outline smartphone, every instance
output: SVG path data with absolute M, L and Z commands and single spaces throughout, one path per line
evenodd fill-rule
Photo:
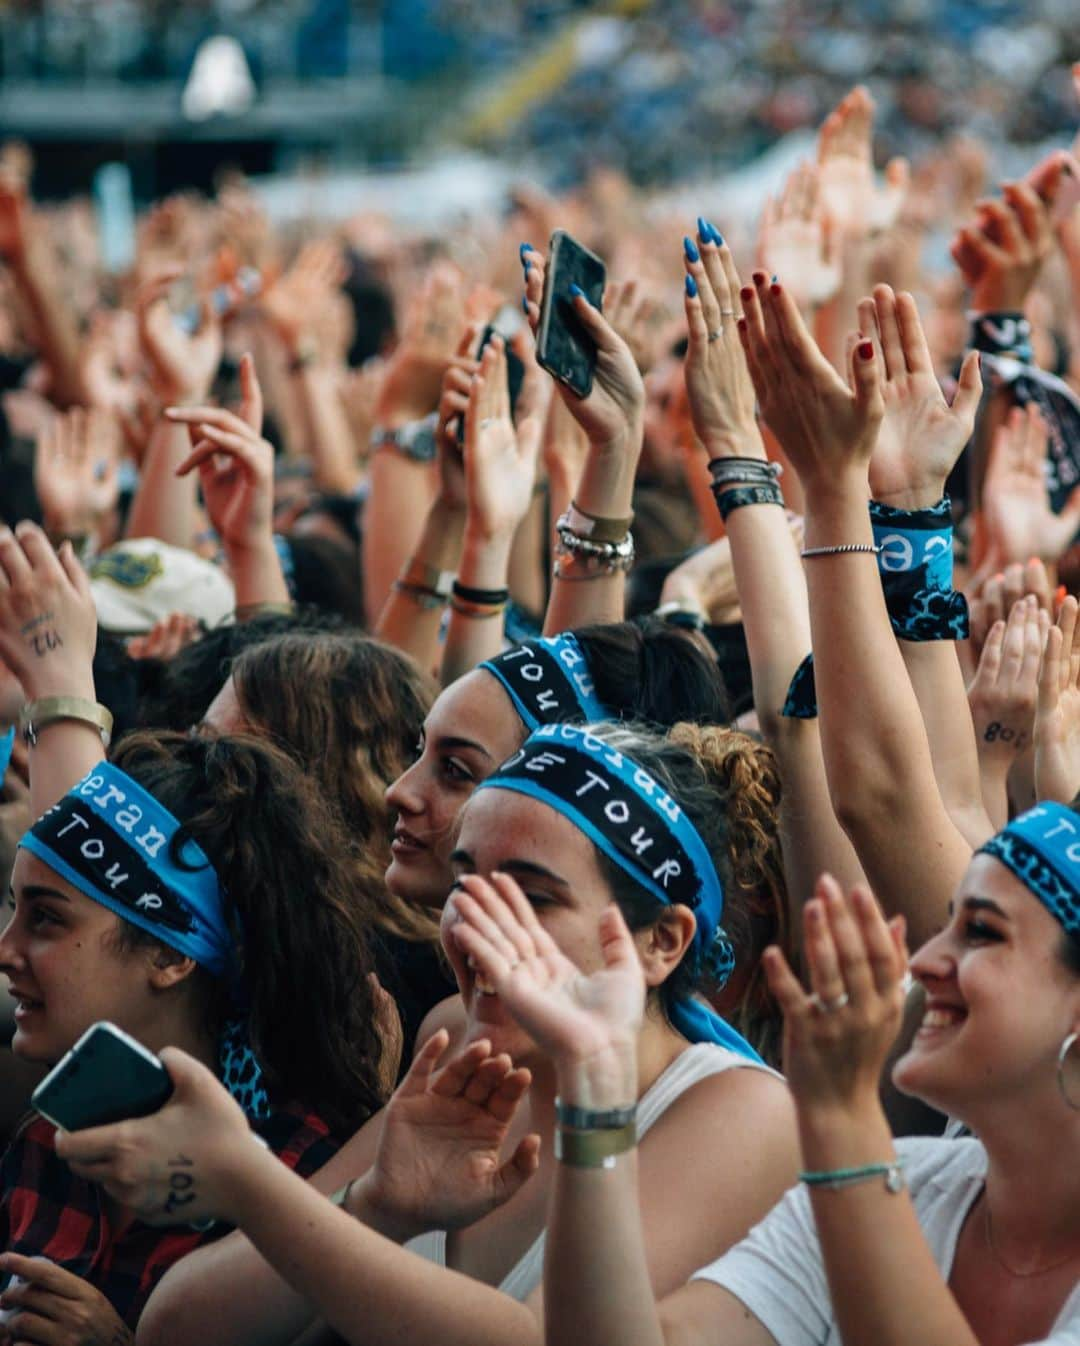
M 262 277 L 259 271 L 250 267 L 241 267 L 233 282 L 219 284 L 209 294 L 210 309 L 217 317 L 223 317 L 243 302 L 258 297 L 262 287 Z M 190 336 L 198 331 L 202 323 L 202 304 L 192 303 L 174 316 L 175 324 Z
M 607 271 L 602 260 L 564 231 L 558 229 L 551 237 L 537 337 L 537 362 L 551 375 L 568 386 L 580 397 L 586 397 L 591 391 L 596 362 L 596 346 L 581 324 L 574 309 L 569 286 L 576 284 L 595 308 L 601 309 Z
M 127 164 L 112 162 L 101 165 L 93 177 L 93 195 L 102 264 L 111 275 L 122 275 L 133 265 L 136 255 L 136 228 L 131 175 Z
M 525 366 L 520 358 L 511 348 L 509 343 L 515 331 L 507 331 L 500 322 L 500 315 L 496 315 L 495 319 L 485 327 L 475 356 L 477 360 L 481 359 L 484 351 L 494 335 L 499 335 L 504 340 L 511 419 L 515 420 L 515 411 L 518 398 L 524 378 Z M 465 438 L 465 417 L 461 415 L 458 419 L 457 440 L 459 445 L 463 446 Z
M 157 1056 L 113 1024 L 102 1021 L 91 1026 L 33 1092 L 31 1103 L 46 1119 L 64 1130 L 74 1131 L 148 1115 L 160 1109 L 174 1091 L 168 1072 Z

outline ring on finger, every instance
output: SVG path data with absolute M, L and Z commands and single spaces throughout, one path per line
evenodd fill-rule
M 721 330 L 712 330 L 708 332 L 708 341 L 710 344 L 721 338 L 723 334 Z
M 815 992 L 808 999 L 812 1007 L 824 1013 L 834 1013 L 846 1007 L 850 1002 L 850 995 L 846 991 L 831 999 L 825 1000 Z
M 738 316 L 737 311 L 733 309 L 720 309 L 721 317 L 734 317 Z

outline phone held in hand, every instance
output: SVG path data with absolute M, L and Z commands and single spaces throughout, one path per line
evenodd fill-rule
M 517 401 L 524 380 L 525 365 L 509 344 L 521 325 L 520 314 L 513 310 L 502 309 L 484 329 L 474 357 L 479 361 L 493 336 L 498 335 L 504 340 L 507 380 L 511 419 L 516 421 L 515 412 Z M 461 416 L 458 420 L 457 442 L 463 446 L 465 437 L 465 418 Z
M 602 260 L 564 231 L 556 230 L 551 237 L 537 336 L 537 360 L 540 366 L 584 399 L 591 391 L 597 355 L 595 343 L 585 330 L 574 309 L 570 286 L 577 285 L 594 308 L 601 309 L 607 271 Z
M 115 1025 L 102 1021 L 90 1027 L 32 1093 L 32 1106 L 58 1128 L 75 1131 L 151 1114 L 159 1110 L 174 1091 L 169 1074 L 157 1056 Z

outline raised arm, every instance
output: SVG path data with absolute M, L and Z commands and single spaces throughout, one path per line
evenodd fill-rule
M 599 311 L 580 292 L 572 297 L 573 310 L 598 349 L 592 391 L 583 399 L 560 382 L 557 392 L 589 440 L 589 448 L 565 526 L 561 526 L 553 585 L 544 624 L 545 636 L 593 623 L 622 621 L 625 614 L 625 574 L 632 560 L 632 546 L 628 548 L 634 481 L 643 441 L 644 386 L 632 352 Z M 538 322 L 544 283 L 544 258 L 533 250 L 523 250 L 526 282 L 526 307 L 534 330 Z M 623 550 L 599 556 L 588 548 L 618 543 Z
M 735 324 L 741 312 L 739 280 L 730 251 L 711 224 L 699 220 L 698 245 L 683 245 L 687 275 L 685 303 L 689 335 L 685 374 L 695 432 L 706 453 L 716 479 L 715 498 L 725 522 L 751 666 L 755 706 L 762 731 L 777 755 L 783 786 L 781 809 L 786 877 L 790 900 L 797 912 L 823 868 L 858 879 L 862 874 L 852 846 L 834 816 L 826 781 L 817 719 L 781 714 L 793 676 L 809 652 L 811 639 L 805 580 L 776 479 L 770 474 L 764 444 L 755 419 L 754 392 Z
M 954 823 L 975 847 L 994 831 L 982 803 L 977 752 L 963 677 L 955 645 L 966 633 L 963 602 L 952 594 L 952 520 L 945 492 L 946 480 L 970 437 L 981 392 L 977 353 L 969 352 L 962 367 L 956 396 L 951 406 L 944 400 L 913 297 L 879 284 L 872 299 L 859 302 L 859 328 L 872 338 L 882 377 L 884 415 L 869 468 L 875 538 L 883 545 L 878 564 L 894 630 L 923 716 L 940 793 Z
M 527 332 L 515 337 L 514 348 L 527 367 L 517 406 L 517 425 L 511 418 L 505 350 L 501 337 L 492 337 L 473 380 L 465 420 L 465 469 L 467 509 L 464 543 L 443 654 L 441 678 L 445 686 L 503 648 L 503 609 L 509 597 L 509 562 L 515 535 L 531 506 L 550 382 L 534 361 Z
M 880 364 L 869 338 L 850 343 L 850 388 L 819 352 L 789 294 L 757 272 L 754 286 L 741 290 L 746 320 L 740 327 L 762 413 L 796 465 L 807 495 L 805 550 L 817 692 L 826 767 L 834 809 L 889 910 L 905 913 L 914 938 L 923 939 L 938 928 L 972 849 L 950 818 L 938 791 L 920 709 L 895 640 L 883 596 L 869 512 L 869 464 L 884 411 Z
M 222 341 L 220 322 L 204 304 L 201 329 L 190 337 L 178 325 L 168 303 L 168 290 L 181 274 L 175 269 L 162 273 L 140 289 L 136 302 L 140 342 L 151 384 L 159 405 L 205 405 L 220 361 Z M 191 548 L 197 531 L 196 479 L 178 477 L 177 469 L 191 450 L 184 427 L 161 417 L 155 424 L 141 466 L 139 482 L 127 519 L 126 534 L 130 537 L 153 537 L 183 548 Z
M 176 407 L 167 409 L 166 416 L 187 434 L 190 429 L 189 453 L 175 471 L 182 479 L 197 470 L 208 515 L 221 541 L 236 590 L 236 605 L 238 612 L 264 605 L 291 607 L 291 601 L 272 533 L 273 497 L 273 447 L 261 437 L 262 397 L 251 354 L 244 355 L 240 367 L 242 401 L 237 413 L 214 407 Z

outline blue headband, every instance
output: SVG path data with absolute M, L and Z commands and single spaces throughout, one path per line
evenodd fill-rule
M 988 854 L 1001 862 L 1041 901 L 1069 934 L 1080 935 L 1080 815 L 1059 803 L 1047 802 L 1038 805 L 1016 818 L 980 848 L 978 853 Z
M 700 834 L 680 807 L 647 770 L 582 727 L 563 723 L 538 728 L 519 751 L 476 788 L 502 788 L 536 798 L 567 818 L 622 870 L 664 905 L 683 903 L 694 911 L 697 927 L 693 946 L 699 962 L 712 962 L 721 985 L 735 965 L 731 947 L 720 927 L 724 898 L 717 869 Z M 701 1001 L 689 998 L 678 1001 L 671 1011 L 672 1024 L 692 1042 L 711 1041 L 758 1062 L 760 1057 L 741 1035 Z
M 234 964 L 234 945 L 225 920 L 221 888 L 217 874 L 202 849 L 190 837 L 177 846 L 181 824 L 148 792 L 121 770 L 103 760 L 24 835 L 19 844 L 89 897 L 220 977 Z
M 551 638 L 543 638 L 519 645 L 479 665 L 495 676 L 505 688 L 525 726 L 531 731 L 542 725 L 577 720 L 593 723 L 614 719 L 612 712 L 602 704 L 596 693 L 586 657 L 574 635 L 568 633 Z

